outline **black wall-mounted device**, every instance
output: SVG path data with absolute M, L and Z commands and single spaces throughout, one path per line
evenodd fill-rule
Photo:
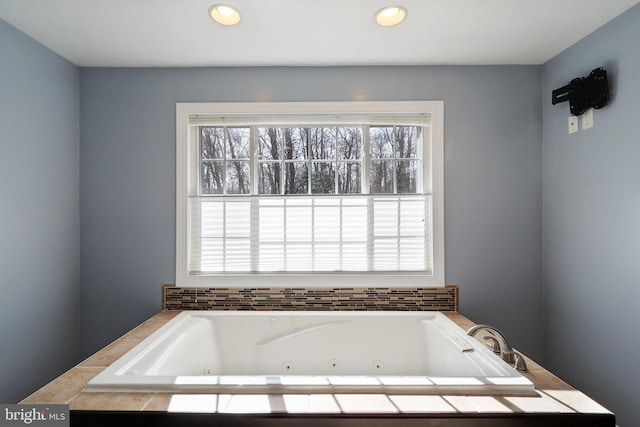
M 569 101 L 571 115 L 578 116 L 589 108 L 599 109 L 607 105 L 609 98 L 609 91 L 608 86 L 607 73 L 605 69 L 601 67 L 595 69 L 586 77 L 582 77 L 574 79 L 567 85 L 552 91 L 552 105 L 563 102 Z

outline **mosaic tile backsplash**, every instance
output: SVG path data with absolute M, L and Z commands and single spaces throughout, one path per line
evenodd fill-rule
M 458 286 L 454 285 L 438 288 L 274 288 L 184 288 L 169 284 L 163 285 L 162 300 L 163 310 L 301 310 L 322 310 L 326 311 L 347 310 L 432 311 L 458 311 Z

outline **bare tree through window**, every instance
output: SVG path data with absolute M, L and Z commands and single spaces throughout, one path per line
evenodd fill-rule
M 259 147 L 259 174 L 258 178 L 260 194 L 280 194 L 281 176 L 281 163 L 283 147 L 282 144 L 282 130 L 277 128 L 260 128 L 258 133 Z
M 363 166 L 363 127 L 351 126 L 314 126 L 310 127 L 257 127 L 257 172 L 258 194 L 356 194 L 362 192 Z M 417 193 L 422 165 L 419 150 L 420 136 L 418 126 L 389 126 L 368 126 L 369 146 L 369 192 L 373 194 L 396 194 Z M 202 194 L 251 194 L 250 147 L 251 132 L 249 127 L 202 127 L 201 133 L 200 155 L 201 159 L 200 183 Z
M 243 127 L 235 128 L 213 127 L 202 127 L 201 132 L 200 157 L 201 161 L 201 177 L 200 182 L 202 194 L 250 194 L 249 152 L 250 142 L 250 135 L 249 128 Z
M 201 148 L 200 152 L 201 162 L 201 192 L 204 194 L 222 194 L 224 191 L 224 182 L 225 178 L 224 171 L 224 132 L 223 128 L 202 128 L 201 135 Z
M 418 158 L 418 147 L 419 139 L 418 128 L 414 126 L 381 126 L 370 128 L 370 154 L 371 158 L 370 169 L 370 193 L 415 193 L 417 189 L 418 171 L 421 166 L 421 162 Z

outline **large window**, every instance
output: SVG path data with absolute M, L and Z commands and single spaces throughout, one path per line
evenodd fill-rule
M 442 102 L 391 102 L 355 103 L 273 103 L 177 104 L 177 261 L 176 284 L 183 286 L 438 286 L 444 284 L 442 230 Z

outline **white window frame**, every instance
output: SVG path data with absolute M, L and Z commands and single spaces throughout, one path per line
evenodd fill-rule
M 221 287 L 230 288 L 253 287 L 390 287 L 441 287 L 445 286 L 444 232 L 444 101 L 429 101 L 333 102 L 274 102 L 238 103 L 176 103 L 176 285 L 186 287 Z M 223 273 L 207 275 L 188 275 L 188 254 L 190 230 L 188 207 L 188 197 L 198 191 L 190 187 L 194 173 L 198 174 L 198 138 L 189 123 L 192 116 L 212 116 L 245 115 L 249 116 L 309 114 L 314 115 L 363 114 L 386 114 L 398 113 L 413 114 L 428 113 L 431 117 L 430 150 L 424 152 L 424 162 L 429 162 L 431 174 L 429 181 L 431 189 L 431 213 L 425 217 L 432 219 L 431 229 L 432 241 L 432 274 L 417 272 L 317 273 Z

